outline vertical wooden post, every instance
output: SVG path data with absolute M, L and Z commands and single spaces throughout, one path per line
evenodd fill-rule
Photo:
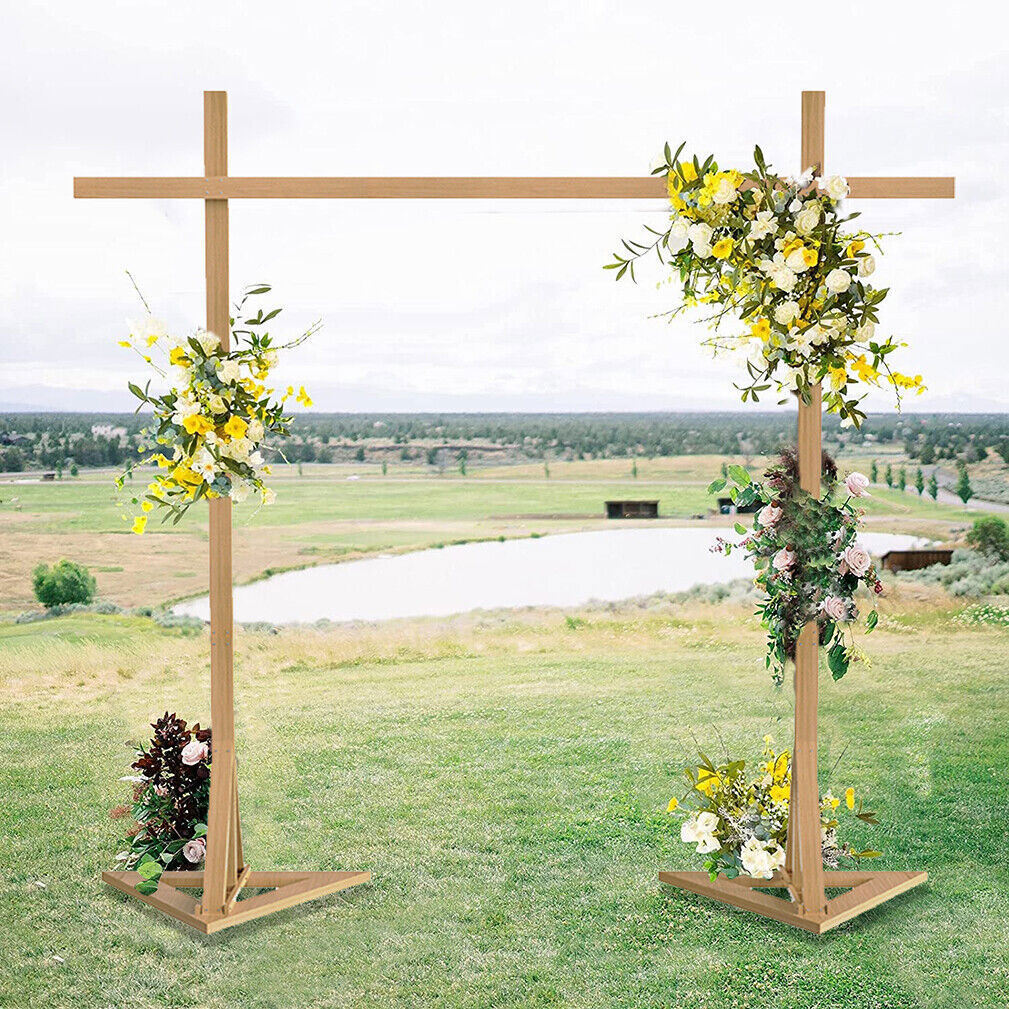
M 213 747 L 204 893 L 201 910 L 204 914 L 223 911 L 229 889 L 237 882 L 237 816 L 234 738 L 232 554 L 232 518 L 230 498 L 219 498 L 209 501 L 210 612 L 211 642 L 211 725 L 213 732 Z M 229 288 L 229 223 L 227 199 L 205 199 L 206 304 L 207 329 L 219 336 L 223 350 L 230 349 Z M 204 92 L 204 146 L 205 176 L 227 176 L 227 97 L 225 92 Z
M 811 621 L 801 631 L 795 656 L 795 707 L 792 786 L 790 808 L 789 850 L 786 868 L 790 870 L 802 911 L 806 913 L 822 913 L 826 906 L 822 860 L 819 804 L 817 724 L 819 659 L 819 636 L 816 621 Z M 807 492 L 819 496 L 821 489 L 822 429 L 822 388 L 817 384 L 811 391 L 809 404 L 798 399 L 798 458 L 800 487 Z M 802 92 L 802 111 L 801 172 L 810 167 L 822 174 L 824 159 L 824 128 L 825 92 Z

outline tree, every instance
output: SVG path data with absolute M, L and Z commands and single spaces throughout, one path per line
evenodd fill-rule
M 97 582 L 85 567 L 69 560 L 63 559 L 51 567 L 41 562 L 34 570 L 32 578 L 33 591 L 38 601 L 48 608 L 71 603 L 88 603 L 93 600 Z
M 874 484 L 878 482 L 878 478 L 879 474 L 877 461 L 873 459 L 870 465 L 870 481 Z
M 968 471 L 965 463 L 961 462 L 959 465 L 959 476 L 955 491 L 965 505 L 974 495 L 973 489 L 970 483 Z
M 918 466 L 915 476 L 915 483 L 914 485 L 920 498 L 923 494 L 925 485 L 922 468 Z
M 382 475 L 386 477 L 388 469 L 388 464 L 387 460 L 383 459 L 381 465 Z
M 70 475 L 73 477 L 77 477 L 79 474 L 79 469 L 75 460 L 70 467 Z
M 966 538 L 969 545 L 979 552 L 1000 561 L 1009 561 L 1009 527 L 1003 519 L 995 516 L 988 516 L 976 520 Z
M 928 481 L 927 487 L 928 493 L 931 496 L 933 500 L 937 500 L 938 490 L 938 482 L 934 469 Z
M 899 470 L 897 480 L 898 489 L 903 493 L 906 490 L 907 482 L 906 468 L 902 466 Z
M 546 460 L 544 460 L 544 470 L 545 478 L 548 479 L 550 478 L 550 473 L 549 462 Z
M 884 479 L 888 487 L 892 488 L 894 480 L 893 476 L 892 467 L 889 463 L 886 466 Z
M 638 468 L 636 459 L 632 461 L 632 477 L 637 479 L 638 475 Z
M 355 455 L 355 460 L 359 462 L 365 462 L 365 451 L 363 446 L 357 448 Z

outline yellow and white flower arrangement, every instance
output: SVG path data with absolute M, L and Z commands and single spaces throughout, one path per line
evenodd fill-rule
M 284 411 L 290 398 L 306 408 L 313 404 L 304 387 L 289 386 L 280 396 L 267 382 L 278 361 L 278 352 L 296 346 L 317 330 L 318 323 L 297 339 L 277 346 L 264 326 L 282 310 L 246 310 L 249 299 L 270 292 L 268 285 L 257 285 L 244 291 L 231 322 L 232 349 L 225 351 L 217 334 L 200 330 L 185 337 L 171 336 L 164 324 L 152 316 L 145 300 L 146 316 L 138 322 L 129 322 L 130 335 L 119 344 L 135 351 L 168 386 L 166 391 L 152 393 L 150 380 L 143 388 L 132 382 L 128 386 L 139 401 L 138 411 L 146 405 L 153 409 L 153 423 L 142 431 L 141 465 L 157 464 L 158 472 L 140 495 L 133 496 L 132 532 L 144 533 L 150 512 L 159 507 L 176 524 L 192 504 L 203 498 L 228 497 L 239 503 L 254 495 L 264 504 L 272 504 L 276 494 L 265 482 L 271 471 L 261 451 L 266 437 L 287 437 L 291 418 Z M 132 463 L 116 481 L 122 491 L 133 468 Z M 161 355 L 161 364 L 154 362 L 155 352 Z
M 891 369 L 888 358 L 899 345 L 893 338 L 877 339 L 878 307 L 889 291 L 867 282 L 877 265 L 868 245 L 879 251 L 879 236 L 846 227 L 860 215 L 842 212 L 849 185 L 841 176 L 814 178 L 811 169 L 796 179 L 770 173 L 759 146 L 754 151 L 755 171 L 721 170 L 712 157 L 680 161 L 683 144 L 674 155 L 666 144 L 663 161 L 651 174 L 664 174 L 673 211 L 665 232 L 649 227 L 651 241 L 623 241 L 623 248 L 605 268 L 633 279 L 636 262 L 653 253 L 682 285 L 683 304 L 666 314 L 673 317 L 687 307 L 712 306 L 706 320 L 718 334 L 705 341 L 717 351 L 740 351 L 749 375 L 748 383 L 740 386 L 743 401 L 754 400 L 774 385 L 779 392 L 796 393 L 808 402 L 811 386 L 823 381 L 825 408 L 840 415 L 843 424 L 860 425 L 865 415 L 859 405 L 869 388 L 888 381 L 898 398 L 907 390 L 924 391 L 921 375 L 908 376 Z M 717 331 L 727 316 L 740 322 L 743 331 L 730 335 Z
M 706 856 L 704 865 L 713 880 L 721 872 L 731 879 L 741 875 L 770 880 L 784 865 L 791 792 L 791 755 L 787 749 L 776 751 L 773 738 L 766 734 L 761 758 L 755 772 L 747 773 L 745 760 L 727 760 L 717 766 L 701 752 L 699 767 L 684 769 L 690 787 L 682 798 L 672 797 L 666 809 L 671 814 L 687 807 L 692 810 L 680 826 L 680 840 L 694 846 L 697 853 Z M 846 788 L 840 800 L 828 790 L 821 798 L 821 836 L 823 863 L 828 869 L 880 855 L 874 850 L 858 850 L 837 838 L 838 815 L 843 803 L 844 812 L 868 824 L 878 823 L 874 813 L 865 809 L 861 800 L 856 807 L 854 788 Z

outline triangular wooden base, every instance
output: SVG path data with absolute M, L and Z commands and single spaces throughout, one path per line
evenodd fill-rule
M 223 909 L 203 914 L 199 901 L 192 895 L 182 892 L 182 888 L 202 888 L 204 879 L 203 871 L 168 871 L 163 873 L 157 890 L 151 895 L 139 894 L 135 888 L 141 877 L 135 871 L 107 871 L 102 873 L 103 881 L 205 934 L 210 934 L 260 917 L 371 880 L 370 872 L 332 871 L 274 871 L 252 872 L 246 868 L 239 874 L 237 884 L 230 892 Z M 268 892 L 239 901 L 238 894 L 244 888 L 270 888 Z
M 777 873 L 769 880 L 741 876 L 731 880 L 721 875 L 713 882 L 707 872 L 659 872 L 660 881 L 692 892 L 817 934 L 821 934 L 873 907 L 926 881 L 927 873 L 923 871 L 827 871 L 822 874 L 825 888 L 851 888 L 826 901 L 824 911 L 803 913 L 795 900 L 794 890 L 785 874 Z M 793 899 L 787 900 L 759 891 L 777 888 L 786 889 Z

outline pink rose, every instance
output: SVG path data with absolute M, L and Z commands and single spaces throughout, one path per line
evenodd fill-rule
M 823 611 L 831 620 L 845 622 L 850 619 L 850 601 L 837 596 L 827 596 L 822 605 Z
M 853 497 L 872 496 L 867 493 L 867 489 L 870 483 L 869 479 L 863 474 L 859 472 L 851 472 L 845 480 L 845 486 L 849 494 Z
M 196 864 L 204 860 L 206 853 L 206 841 L 202 838 L 195 838 L 185 843 L 182 849 L 182 853 L 189 862 Z
M 855 542 L 844 551 L 843 559 L 851 573 L 858 577 L 865 576 L 871 565 L 871 559 L 869 553 L 859 544 Z
M 773 566 L 776 570 L 781 572 L 789 570 L 794 564 L 796 559 L 796 555 L 794 551 L 786 547 L 776 553 L 772 561 Z
M 182 762 L 187 765 L 192 766 L 197 764 L 208 756 L 208 748 L 206 743 L 193 739 L 182 748 L 181 755 Z
M 770 527 L 776 524 L 781 518 L 783 513 L 781 508 L 770 502 L 759 511 L 757 517 L 762 527 Z

